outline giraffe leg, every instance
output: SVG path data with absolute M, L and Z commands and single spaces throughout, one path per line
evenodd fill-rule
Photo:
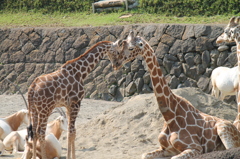
M 222 121 L 216 124 L 217 130 L 217 132 L 222 142 L 226 149 L 235 148 L 240 146 L 240 133 L 234 125 L 227 121 Z
M 165 157 L 170 158 L 171 158 L 172 155 L 167 151 L 166 150 L 162 150 L 160 147 L 160 149 L 154 150 L 154 151 L 142 154 L 142 159 L 147 159 L 162 158 L 167 158 Z
M 67 159 L 70 159 L 72 156 L 72 159 L 73 159 L 77 158 L 75 156 L 75 140 L 76 134 L 75 123 L 78 113 L 80 110 L 80 106 L 81 102 L 78 102 L 80 103 L 74 105 L 70 108 L 68 110 L 68 137 L 67 135 L 68 141 L 68 146 Z
M 41 149 L 41 155 L 42 159 L 47 159 L 46 150 L 45 132 L 46 130 L 47 122 L 49 114 L 45 114 L 45 115 L 43 118 L 42 116 L 37 119 L 39 119 L 38 124 L 37 133 L 38 131 L 38 140 L 41 146 L 40 145 Z
M 31 130 L 33 134 L 33 138 L 31 138 L 32 142 L 32 153 L 33 153 L 32 155 L 33 159 L 36 159 L 36 147 L 38 136 L 38 134 L 36 130 L 37 128 L 38 122 L 37 117 L 38 119 L 38 115 L 36 111 L 31 110 L 30 113 L 31 112 L 32 127 Z M 29 108 L 31 109 L 31 107 Z M 30 133 L 29 131 L 28 133 Z M 28 139 L 30 139 L 29 137 Z
M 187 149 L 185 150 L 178 155 L 175 156 L 170 159 L 186 159 L 193 158 L 199 155 L 201 155 L 201 152 L 195 149 Z

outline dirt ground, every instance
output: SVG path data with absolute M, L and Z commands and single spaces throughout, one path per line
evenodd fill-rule
M 112 102 L 99 100 L 83 99 L 80 112 L 76 121 L 77 136 L 75 141 L 77 158 L 86 159 L 139 159 L 143 153 L 152 151 L 159 148 L 158 135 L 161 130 L 164 121 L 160 112 L 159 111 L 154 94 L 150 93 L 151 94 L 143 94 L 134 96 L 130 98 L 125 98 L 123 102 Z M 218 100 L 210 95 L 204 93 L 198 89 L 194 88 L 183 88 L 174 90 L 173 92 L 187 99 L 198 109 L 208 114 L 212 115 L 232 121 L 234 120 L 237 114 L 237 109 L 236 105 L 231 105 Z M 0 95 L 0 117 L 4 117 L 14 113 L 21 109 L 27 108 L 26 107 L 23 100 L 20 95 Z M 67 134 L 65 131 L 60 140 L 62 147 L 62 159 L 66 158 L 67 148 L 67 140 L 66 138 Z M 2 157 L 4 159 L 21 157 L 21 155 L 14 156 L 10 154 Z M 50 116 L 49 121 L 51 121 L 59 115 L 57 113 Z M 23 125 L 20 129 L 25 128 L 27 125 Z M 233 154 L 232 150 L 229 154 Z M 221 157 L 225 155 L 220 155 Z

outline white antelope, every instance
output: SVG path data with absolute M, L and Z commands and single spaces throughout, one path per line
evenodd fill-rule
M 218 67 L 214 69 L 211 76 L 212 86 L 212 95 L 221 100 L 224 100 L 225 96 L 230 95 L 237 95 L 238 85 L 239 81 L 238 72 L 238 66 L 232 68 L 224 67 Z M 220 93 L 220 97 L 219 95 Z
M 21 124 L 23 123 L 28 124 L 28 110 L 24 109 L 21 110 L 9 116 L 4 118 L 0 118 L 0 140 L 3 140 L 7 135 L 13 131 L 16 131 Z
M 60 117 L 48 124 L 47 123 L 46 137 L 45 135 L 46 145 L 46 155 L 48 159 L 56 159 L 60 158 L 62 150 L 61 143 L 60 145 L 59 138 L 60 138 L 63 131 L 67 131 L 67 121 L 66 114 L 60 108 L 61 112 L 62 112 Z M 26 132 L 25 136 L 27 136 L 26 139 L 24 150 L 22 157 L 22 159 L 31 159 L 33 154 L 32 151 L 32 141 L 29 141 L 28 138 L 27 133 L 27 129 Z M 41 146 L 39 142 L 37 142 L 37 156 L 41 159 Z

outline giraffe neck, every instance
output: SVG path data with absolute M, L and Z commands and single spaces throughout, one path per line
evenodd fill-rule
M 177 97 L 172 93 L 172 92 L 166 81 L 158 63 L 157 58 L 154 53 L 150 50 L 144 53 L 144 55 L 143 55 L 149 70 L 153 87 L 154 92 L 157 99 L 157 102 L 160 110 L 162 114 L 166 121 L 168 121 L 172 119 L 174 115 L 175 111 L 176 104 L 175 102 L 171 102 L 172 99 Z
M 112 42 L 108 41 L 101 41 L 103 42 L 99 42 L 96 44 L 85 53 L 77 58 L 74 59 L 69 61 L 61 67 L 63 68 L 72 74 L 79 77 L 74 77 L 78 80 L 84 80 L 88 74 L 89 73 L 94 69 L 97 64 L 104 56 L 109 50 L 111 47 Z

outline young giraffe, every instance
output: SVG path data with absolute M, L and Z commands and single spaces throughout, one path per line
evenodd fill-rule
M 200 154 L 217 150 L 222 150 L 240 146 L 240 133 L 233 124 L 228 121 L 203 113 L 196 109 L 190 102 L 183 98 L 174 94 L 171 90 L 166 81 L 159 66 L 155 53 L 148 43 L 141 37 L 134 37 L 131 31 L 129 35 L 121 44 L 122 50 L 119 55 L 116 55 L 113 60 L 113 66 L 115 70 L 120 68 L 125 63 L 134 59 L 138 55 L 143 55 L 149 70 L 155 95 L 158 103 L 159 108 L 165 120 L 163 128 L 159 136 L 160 148 L 152 152 L 143 154 L 142 159 L 151 159 L 159 157 L 171 157 L 171 159 L 189 159 Z
M 235 41 L 237 46 L 237 50 L 238 66 L 239 78 L 240 76 L 240 26 L 237 25 L 239 25 L 240 17 L 232 17 L 229 22 L 229 23 L 225 29 L 224 28 L 224 33 L 223 33 L 217 38 L 216 43 L 219 44 L 225 42 L 233 42 Z M 238 109 L 238 113 L 236 118 L 233 124 L 236 126 L 239 131 L 240 131 L 240 94 L 239 92 L 240 88 L 240 84 L 239 82 L 238 89 L 237 97 Z
M 109 41 L 103 41 L 96 44 L 86 52 L 78 57 L 74 59 L 67 62 L 63 65 L 55 72 L 37 77 L 30 86 L 28 92 L 28 104 L 30 115 L 30 120 L 31 122 L 29 134 L 33 134 L 32 141 L 33 139 L 33 158 L 36 158 L 36 142 L 39 138 L 41 145 L 41 154 L 42 158 L 46 159 L 45 144 L 45 132 L 48 118 L 52 111 L 56 107 L 60 107 L 64 106 L 67 110 L 68 122 L 68 135 L 67 133 L 68 145 L 67 158 L 70 159 L 71 157 L 75 159 L 75 138 L 76 134 L 75 125 L 76 118 L 80 109 L 80 104 L 83 97 L 84 96 L 83 81 L 89 73 L 104 56 L 106 53 L 111 61 L 112 57 L 115 53 L 117 44 Z

